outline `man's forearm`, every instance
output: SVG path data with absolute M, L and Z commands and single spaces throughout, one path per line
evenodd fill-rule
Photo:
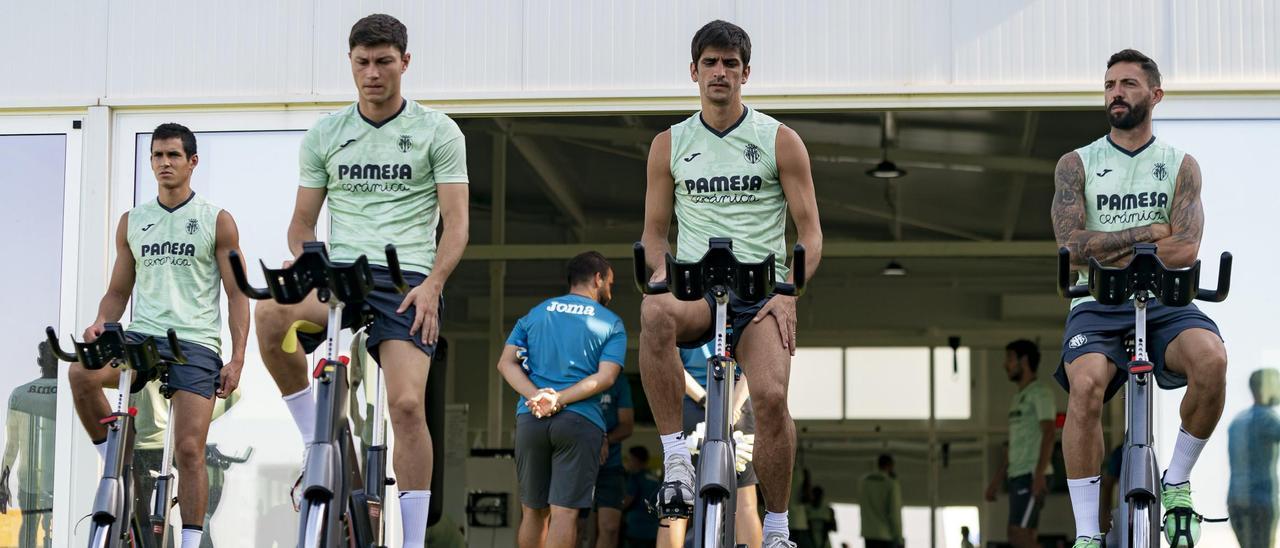
M 314 224 L 310 225 L 295 221 L 291 221 L 287 233 L 288 244 L 290 251 L 294 257 L 300 256 L 302 253 L 303 242 L 318 241 Z
M 442 287 L 456 268 L 461 259 L 469 240 L 468 227 L 465 223 L 458 223 L 452 226 L 447 223 L 438 246 L 434 264 L 428 280 Z
M 685 393 L 689 398 L 695 402 L 700 402 L 706 395 L 706 391 L 698 383 L 687 370 L 684 371 L 685 389 Z
M 114 322 L 118 322 L 122 316 L 129 297 L 128 295 L 119 295 L 108 291 L 101 300 L 95 323 Z
M 1039 458 L 1034 473 L 1040 475 L 1044 475 L 1050 464 L 1054 447 L 1055 437 L 1053 431 L 1042 433 L 1042 440 Z
M 604 391 L 610 387 L 617 374 L 612 375 L 599 371 L 581 380 L 570 387 L 560 392 L 559 402 L 564 405 L 583 400 Z
M 248 298 L 242 295 L 236 296 L 228 295 L 229 321 L 232 340 L 232 361 L 244 362 L 249 328 L 249 313 Z
M 523 371 L 518 363 L 513 363 L 504 361 L 499 363 L 497 367 L 509 386 L 526 399 L 531 399 L 536 395 L 539 389 L 529 378 Z
M 732 410 L 739 411 L 743 409 L 749 397 L 749 389 L 745 375 L 735 386 L 732 405 L 733 405 Z
M 1151 226 L 1142 226 L 1114 232 L 1106 232 L 1083 230 L 1074 230 L 1063 243 L 1071 252 L 1071 263 L 1076 266 L 1088 266 L 1090 257 L 1096 259 L 1103 265 L 1110 265 L 1131 255 L 1135 244 L 1140 243 L 1148 243 L 1156 241 L 1157 234 Z

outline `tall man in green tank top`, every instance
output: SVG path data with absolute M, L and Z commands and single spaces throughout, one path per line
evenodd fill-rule
M 331 221 L 330 256 L 334 261 L 351 261 L 364 254 L 370 260 L 376 282 L 390 284 L 383 246 L 395 244 L 406 282 L 413 288 L 405 295 L 376 290 L 366 299 L 375 314 L 368 331 L 367 348 L 386 376 L 387 402 L 396 443 L 392 457 L 402 517 L 403 547 L 420 548 L 425 542 L 432 469 L 432 443 L 425 416 L 425 396 L 428 374 L 439 331 L 439 308 L 443 287 L 460 260 L 468 239 L 468 190 L 464 139 L 457 125 L 444 114 L 401 97 L 400 80 L 410 62 L 407 28 L 393 17 L 375 13 L 356 22 L 349 36 L 349 59 L 359 101 L 318 121 L 305 135 L 300 152 L 300 183 L 287 243 L 296 257 L 305 241 L 317 240 L 316 225 L 323 204 L 327 201 Z M 316 413 L 304 357 L 323 341 L 324 333 L 299 335 L 303 349 L 285 349 L 281 342 L 299 319 L 322 327 L 327 321 L 327 306 L 313 297 L 293 306 L 263 300 L 255 308 L 260 352 L 307 444 L 314 436 Z M 344 327 L 353 322 L 359 310 L 350 306 L 343 318 Z M 436 230 L 443 219 L 443 233 L 437 249 Z
M 1159 257 L 1170 267 L 1186 267 L 1196 262 L 1203 228 L 1200 169 L 1193 157 L 1154 137 L 1150 113 L 1163 97 L 1159 69 L 1153 60 L 1134 50 L 1123 50 L 1110 57 L 1104 82 L 1105 102 L 1111 130 L 1107 136 L 1062 157 L 1057 166 L 1052 216 L 1058 245 L 1069 247 L 1074 268 L 1085 270 L 1091 257 L 1108 266 L 1128 262 L 1135 243 L 1157 243 Z M 1181 404 L 1181 425 L 1170 464 L 1162 479 L 1166 538 L 1175 546 L 1187 546 L 1186 536 L 1198 539 L 1200 518 L 1192 508 L 1190 472 L 1220 418 L 1225 400 L 1226 351 L 1215 323 L 1193 305 L 1173 308 L 1154 303 L 1148 305 L 1148 338 L 1157 384 L 1163 389 L 1187 388 Z M 1127 373 L 1116 368 L 1129 362 L 1123 339 L 1133 327 L 1133 304 L 1105 306 L 1087 298 L 1073 301 L 1064 336 L 1063 361 L 1054 377 L 1070 392 L 1062 443 L 1077 531 L 1076 548 L 1097 548 L 1101 544 L 1098 518 L 1100 469 L 1104 449 L 1100 419 L 1103 403 L 1127 381 Z
M 745 31 L 732 23 L 716 20 L 703 27 L 692 37 L 690 75 L 699 87 L 702 110 L 654 138 L 648 161 L 643 241 L 647 251 L 646 263 L 655 270 L 654 282 L 665 278 L 664 256 L 670 249 L 668 235 L 673 210 L 678 224 L 678 259 L 695 261 L 707 250 L 709 237 L 732 237 L 735 254 L 743 261 L 759 261 L 774 253 L 778 279 L 790 279 L 786 265 L 785 216 L 789 208 L 798 233 L 798 241 L 807 248 L 807 274 L 811 277 L 821 260 L 822 238 L 807 151 L 795 131 L 743 104 L 740 91 L 750 75 L 750 39 Z M 786 402 L 790 362 L 796 343 L 795 297 L 778 296 L 749 303 L 731 295 L 730 314 L 737 357 L 747 377 L 757 422 L 754 464 L 765 499 L 764 546 L 770 548 L 791 547 L 787 514 L 795 449 L 795 431 Z M 644 388 L 652 408 L 664 448 L 665 486 L 659 491 L 665 502 L 692 505 L 694 473 L 682 432 L 683 365 L 675 347 L 699 348 L 712 338 L 714 302 L 683 302 L 668 294 L 643 299 L 640 361 Z
M 101 335 L 105 323 L 119 321 L 132 294 L 132 319 L 125 336 L 132 343 L 153 336 L 162 357 L 173 358 L 165 336 L 168 328 L 174 328 L 188 363 L 172 365 L 169 372 L 174 420 L 170 426 L 179 478 L 178 499 L 183 526 L 181 548 L 195 548 L 200 545 L 208 493 L 205 446 L 216 395 L 226 399 L 237 387 L 243 363 L 249 323 L 247 298 L 235 288 L 227 254 L 238 249 L 238 230 L 232 215 L 197 196 L 191 187 L 191 176 L 199 161 L 195 137 L 189 129 L 177 124 L 162 124 L 152 134 L 150 163 L 159 186 L 157 198 L 140 204 L 122 216 L 115 235 L 116 257 L 107 292 L 102 299 L 95 322 L 84 331 L 84 340 L 91 341 Z M 105 457 L 107 430 L 98 420 L 112 413 L 102 388 L 116 385 L 119 372 L 110 367 L 91 371 L 74 362 L 68 372 L 77 414 L 98 451 Z M 232 357 L 224 364 L 221 357 L 220 283 L 226 292 L 232 340 Z

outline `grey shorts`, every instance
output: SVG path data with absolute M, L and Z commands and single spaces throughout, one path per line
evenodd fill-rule
M 730 291 L 728 315 L 733 328 L 729 334 L 730 345 L 736 348 L 742 334 L 757 314 L 773 296 L 769 296 L 757 301 L 747 301 L 739 298 Z M 714 338 L 716 302 L 713 296 L 709 294 L 703 297 L 709 308 L 712 321 L 708 328 L 702 335 L 691 341 L 678 341 L 678 347 L 688 349 L 696 349 L 705 345 Z
M 1009 479 L 1007 483 L 1010 499 L 1008 525 L 1025 529 L 1037 529 L 1043 505 L 1043 500 L 1036 499 L 1032 493 L 1033 475 L 1027 474 Z
M 605 435 L 604 431 L 588 419 L 572 411 L 565 411 L 540 420 L 531 414 L 518 414 L 516 423 L 515 452 L 521 504 L 535 509 L 546 508 L 549 504 L 566 508 L 588 508 L 592 506 L 595 484 L 600 465 L 600 454 Z
M 371 323 L 366 331 L 367 337 L 366 346 L 370 354 L 375 360 L 379 359 L 378 347 L 381 342 L 388 340 L 404 340 L 412 342 L 430 357 L 434 357 L 435 345 L 424 344 L 419 336 L 409 335 L 416 313 L 416 307 L 412 306 L 402 314 L 396 314 L 397 309 L 403 301 L 405 295 L 376 289 L 368 295 L 364 304 L 372 318 Z M 306 333 L 298 332 L 298 338 L 306 353 L 313 353 L 326 339 L 326 333 Z M 342 327 L 347 330 L 361 320 L 362 310 L 357 307 L 345 307 L 342 316 Z M 391 278 L 388 268 L 378 265 L 370 265 L 375 283 L 391 285 Z M 403 271 L 405 282 L 411 287 L 417 287 L 427 278 L 419 272 Z M 443 295 L 438 310 L 438 314 L 443 312 Z
M 697 424 L 705 420 L 705 410 L 686 395 L 683 399 L 683 429 L 686 436 L 692 433 L 696 428 Z M 745 434 L 752 434 L 756 432 L 753 408 L 748 400 L 739 422 L 734 429 L 741 431 Z M 759 484 L 753 463 L 748 462 L 744 471 L 737 474 L 737 487 L 745 487 Z M 694 459 L 696 464 L 696 455 Z
M 610 466 L 600 468 L 597 478 L 595 490 L 595 508 L 608 508 L 622 510 L 625 496 L 626 484 L 624 468 L 618 466 Z
M 195 394 L 207 399 L 213 397 L 220 380 L 220 371 L 223 365 L 221 357 L 213 350 L 200 344 L 179 340 L 179 346 L 186 359 L 186 364 L 171 364 L 168 371 L 170 388 Z M 143 334 L 135 331 L 125 331 L 126 343 L 139 343 L 150 337 L 154 338 L 157 350 L 163 359 L 170 360 L 174 359 L 167 337 Z
M 1068 317 L 1063 341 L 1062 360 L 1053 377 L 1069 392 L 1066 365 L 1086 354 L 1097 353 L 1105 355 L 1117 368 L 1106 390 L 1105 399 L 1109 400 L 1128 380 L 1127 365 L 1132 358 L 1125 346 L 1125 338 L 1133 332 L 1135 316 L 1133 304 L 1103 305 L 1096 302 L 1087 302 L 1074 307 Z M 1186 377 L 1165 369 L 1165 353 L 1170 343 L 1183 331 L 1194 328 L 1206 329 L 1221 337 L 1217 325 L 1193 304 L 1182 307 L 1170 307 L 1151 300 L 1147 309 L 1148 354 L 1154 366 L 1153 375 L 1161 389 L 1177 389 L 1187 385 Z

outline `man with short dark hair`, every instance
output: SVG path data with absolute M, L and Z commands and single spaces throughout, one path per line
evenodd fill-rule
M 881 454 L 877 460 L 877 471 L 866 475 L 862 478 L 859 497 L 861 530 L 867 548 L 899 548 L 905 544 L 902 527 L 902 507 L 901 488 L 894 472 L 894 460 L 890 454 Z
M 410 63 L 406 26 L 390 15 L 374 14 L 355 22 L 348 37 L 350 68 L 358 94 L 356 102 L 319 120 L 304 136 L 300 152 L 300 181 L 293 215 L 286 238 L 293 256 L 301 255 L 304 242 L 317 240 L 316 225 L 326 202 L 330 221 L 329 254 L 333 261 L 348 262 L 366 255 L 378 285 L 392 283 L 383 248 L 394 243 L 405 280 L 411 288 L 406 295 L 375 289 L 364 301 L 374 316 L 367 330 L 366 347 L 386 377 L 387 403 L 394 440 L 393 462 L 405 548 L 423 547 L 430 505 L 433 449 L 426 419 L 426 385 L 438 339 L 443 288 L 459 262 L 468 241 L 468 181 L 464 138 L 456 123 L 442 113 L 402 97 L 401 80 Z M 301 303 L 286 306 L 267 299 L 258 303 L 255 310 L 259 348 L 265 365 L 275 381 L 306 445 L 314 442 L 316 409 L 305 358 L 324 342 L 328 307 L 313 294 Z M 361 315 L 361 307 L 346 307 L 341 327 L 351 327 Z M 296 331 L 300 345 L 283 344 Z M 437 228 L 443 227 L 437 245 Z
M 1033 548 L 1039 545 L 1036 534 L 1040 514 L 1048 489 L 1048 478 L 1052 473 L 1051 458 L 1056 436 L 1055 429 L 1056 406 L 1048 385 L 1038 382 L 1037 373 L 1041 354 L 1035 343 L 1024 339 L 1011 342 L 1006 347 L 1004 366 L 1008 380 L 1016 384 L 1019 390 L 1011 402 L 1008 415 L 1009 425 L 1009 440 L 999 468 L 986 490 L 986 499 L 994 502 L 999 484 L 1006 482 L 1009 493 L 1008 541 L 1015 548 Z
M 605 436 L 606 422 L 599 404 L 599 394 L 611 387 L 622 369 L 626 352 L 626 333 L 620 318 L 605 307 L 610 301 L 614 273 L 607 260 L 594 250 L 574 257 L 568 264 L 569 293 L 539 303 L 515 324 L 496 368 L 518 395 L 515 447 L 522 516 L 517 539 L 521 548 L 569 548 L 576 545 L 578 510 L 591 507 Z
M 170 428 L 178 477 L 178 498 L 182 523 L 181 548 L 197 548 L 201 543 L 208 490 L 205 447 L 216 396 L 227 399 L 236 389 L 243 364 L 249 324 L 248 298 L 234 286 L 228 252 L 238 249 L 238 230 L 232 215 L 195 194 L 190 181 L 199 160 L 195 135 L 185 126 L 169 123 L 158 126 L 152 134 L 150 164 L 158 184 L 158 198 L 140 204 L 122 216 L 116 231 L 116 260 L 94 323 L 84 330 L 84 340 L 94 341 L 105 331 L 104 323 L 119 322 L 132 296 L 132 318 L 124 337 L 133 344 L 153 337 L 162 359 L 174 359 L 166 335 L 168 329 L 175 329 L 186 363 L 170 365 L 168 372 L 174 421 Z M 87 369 L 79 361 L 69 366 L 69 379 L 78 416 L 104 461 L 108 427 L 100 421 L 112 412 L 102 388 L 116 386 L 119 373 L 115 368 Z M 232 339 L 232 357 L 224 364 L 221 357 L 220 283 L 226 294 Z
M 1106 114 L 1112 129 L 1106 136 L 1061 157 L 1056 169 L 1052 216 L 1057 243 L 1069 249 L 1073 267 L 1081 272 L 1077 284 L 1087 285 L 1090 258 L 1106 266 L 1120 266 L 1130 261 L 1135 243 L 1156 243 L 1160 259 L 1169 267 L 1188 267 L 1196 262 L 1204 226 L 1200 169 L 1195 159 L 1152 135 L 1152 110 L 1164 96 L 1157 63 L 1136 50 L 1126 49 L 1110 57 L 1104 79 Z M 1147 342 L 1157 384 L 1164 389 L 1187 388 L 1180 407 L 1181 425 L 1161 490 L 1165 538 L 1176 548 L 1190 546 L 1198 540 L 1201 517 L 1192 507 L 1191 470 L 1220 419 L 1225 401 L 1227 354 L 1216 324 L 1193 304 L 1169 308 L 1155 300 L 1147 305 Z M 1073 548 L 1099 548 L 1102 543 L 1098 516 L 1103 445 L 1101 422 L 1102 405 L 1129 379 L 1124 368 L 1131 358 L 1124 348 L 1125 335 L 1134 329 L 1133 303 L 1107 306 L 1086 297 L 1073 300 L 1064 333 L 1062 362 L 1054 377 L 1070 393 L 1062 443 L 1078 537 Z
M 822 235 L 808 154 L 797 132 L 742 103 L 742 88 L 750 74 L 751 41 L 746 32 L 735 24 L 717 20 L 704 25 L 691 40 L 690 78 L 699 85 L 701 111 L 654 137 L 648 160 L 643 240 L 647 266 L 656 269 L 652 281 L 665 279 L 664 256 L 670 250 L 669 233 L 673 212 L 678 224 L 677 259 L 699 260 L 713 237 L 732 237 L 735 255 L 743 262 L 763 261 L 772 254 L 778 281 L 794 280 L 786 265 L 786 215 L 790 211 L 799 241 L 807 249 L 806 277 L 811 280 L 822 256 Z M 739 363 L 748 380 L 758 428 L 754 459 L 766 505 L 763 529 L 765 548 L 790 548 L 788 512 L 795 447 L 795 429 L 786 401 L 790 362 L 796 343 L 796 297 L 772 296 L 750 303 L 731 294 L 728 313 L 733 325 L 731 337 Z M 683 302 L 668 294 L 645 297 L 641 307 L 640 360 L 642 379 L 664 449 L 664 482 L 659 506 L 675 516 L 691 514 L 694 500 L 694 472 L 682 429 L 683 372 L 676 347 L 698 348 L 712 338 L 715 302 Z
M 1280 451 L 1280 418 L 1273 409 L 1280 404 L 1280 372 L 1273 368 L 1255 370 L 1249 377 L 1249 386 L 1254 404 L 1234 418 L 1228 429 L 1228 446 L 1230 474 L 1227 502 L 1229 519 L 1241 548 L 1274 548 L 1277 519 L 1278 486 L 1277 477 L 1277 456 Z

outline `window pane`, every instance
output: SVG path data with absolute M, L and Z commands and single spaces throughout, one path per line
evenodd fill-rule
M 975 546 L 982 546 L 980 530 L 980 516 L 978 506 L 951 506 L 938 509 L 937 538 L 941 540 L 941 546 L 960 546 L 962 527 L 968 527 L 968 539 Z
M 0 282 L 7 289 L 3 302 L 10 313 L 0 315 L 0 346 L 12 354 L 6 375 L 0 378 L 0 397 L 7 397 L 6 428 L 0 430 L 9 493 L 15 494 L 8 512 L 0 517 L 0 546 L 40 546 L 49 539 L 52 516 L 54 485 L 56 392 L 58 365 L 55 359 L 47 362 L 48 370 L 43 372 L 37 360 L 37 346 L 44 338 L 44 326 L 55 326 L 63 336 L 75 326 L 59 326 L 63 205 L 66 153 L 66 137 L 59 135 L 0 135 L 0 234 L 5 234 L 4 255 L 17 262 L 0 272 Z
M 971 393 L 970 378 L 970 348 L 962 347 L 954 352 L 948 347 L 939 347 L 934 349 L 935 375 L 934 373 L 936 418 L 961 420 L 970 418 L 970 397 Z
M 929 379 L 929 348 L 915 348 L 847 348 L 845 352 L 846 384 L 846 419 L 929 419 L 928 383 Z
M 841 348 L 799 348 L 793 358 L 788 396 L 789 409 L 794 419 L 840 419 L 842 395 L 840 382 L 842 353 Z

